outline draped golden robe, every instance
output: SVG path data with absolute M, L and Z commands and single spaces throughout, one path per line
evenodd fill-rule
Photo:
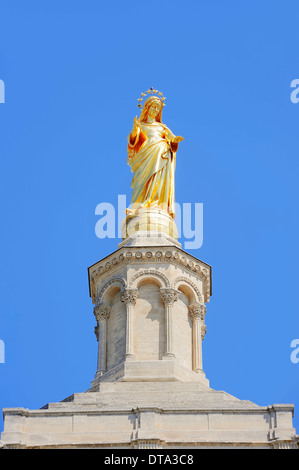
M 128 162 L 134 175 L 131 186 L 133 190 L 132 195 L 131 205 L 133 213 L 141 207 L 157 207 L 169 213 L 173 218 L 175 217 L 174 204 L 174 179 L 176 152 L 178 147 L 178 143 L 172 143 L 171 139 L 175 137 L 165 124 L 159 122 L 147 123 L 141 122 L 136 137 L 133 138 L 131 133 L 128 138 Z

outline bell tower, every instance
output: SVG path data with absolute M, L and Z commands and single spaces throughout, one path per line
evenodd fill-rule
M 134 219 L 135 231 L 121 242 L 117 251 L 89 268 L 90 295 L 94 304 L 94 313 L 96 321 L 95 331 L 98 342 L 98 365 L 96 374 L 91 387 L 95 390 L 99 383 L 110 381 L 166 381 L 197 382 L 208 387 L 209 383 L 203 369 L 202 344 L 206 331 L 205 319 L 206 307 L 211 295 L 211 267 L 182 250 L 177 240 L 173 238 L 174 221 L 168 230 L 169 216 L 161 211 L 147 211 L 142 212 L 139 217 L 143 219 L 147 218 L 147 233 Z M 157 219 L 162 227 L 161 231 L 157 231 Z M 125 237 L 127 230 L 123 229 Z

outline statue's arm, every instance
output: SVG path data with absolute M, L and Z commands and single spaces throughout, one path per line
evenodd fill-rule
M 137 143 L 139 139 L 141 128 L 141 127 L 136 115 L 133 122 L 133 127 L 128 137 L 128 142 L 131 147 L 134 147 Z
M 142 130 L 140 122 L 136 119 L 138 118 L 136 116 L 133 123 L 133 127 L 128 137 L 128 160 L 130 160 L 139 150 L 143 143 L 147 140 L 147 136 L 145 134 Z
M 183 141 L 184 139 L 184 138 L 180 136 L 176 136 L 164 125 L 166 139 L 167 139 L 171 147 L 172 152 L 177 152 L 179 142 Z

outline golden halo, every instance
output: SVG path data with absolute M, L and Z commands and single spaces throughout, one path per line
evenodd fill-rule
M 162 101 L 162 105 L 165 106 L 165 99 L 166 99 L 163 95 L 163 93 L 152 87 L 150 89 L 143 93 L 141 93 L 141 97 L 138 100 L 138 108 L 142 108 L 142 102 L 145 97 L 153 96 L 155 95 Z

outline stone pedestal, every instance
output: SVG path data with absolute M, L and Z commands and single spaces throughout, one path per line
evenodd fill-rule
M 166 212 L 158 208 L 144 208 L 139 210 L 135 215 L 127 215 L 122 224 L 121 228 L 123 240 L 128 244 L 128 239 L 137 234 L 143 238 L 149 237 L 151 238 L 155 237 L 166 238 L 171 243 L 178 244 L 177 240 L 178 238 L 178 231 L 174 219 Z

